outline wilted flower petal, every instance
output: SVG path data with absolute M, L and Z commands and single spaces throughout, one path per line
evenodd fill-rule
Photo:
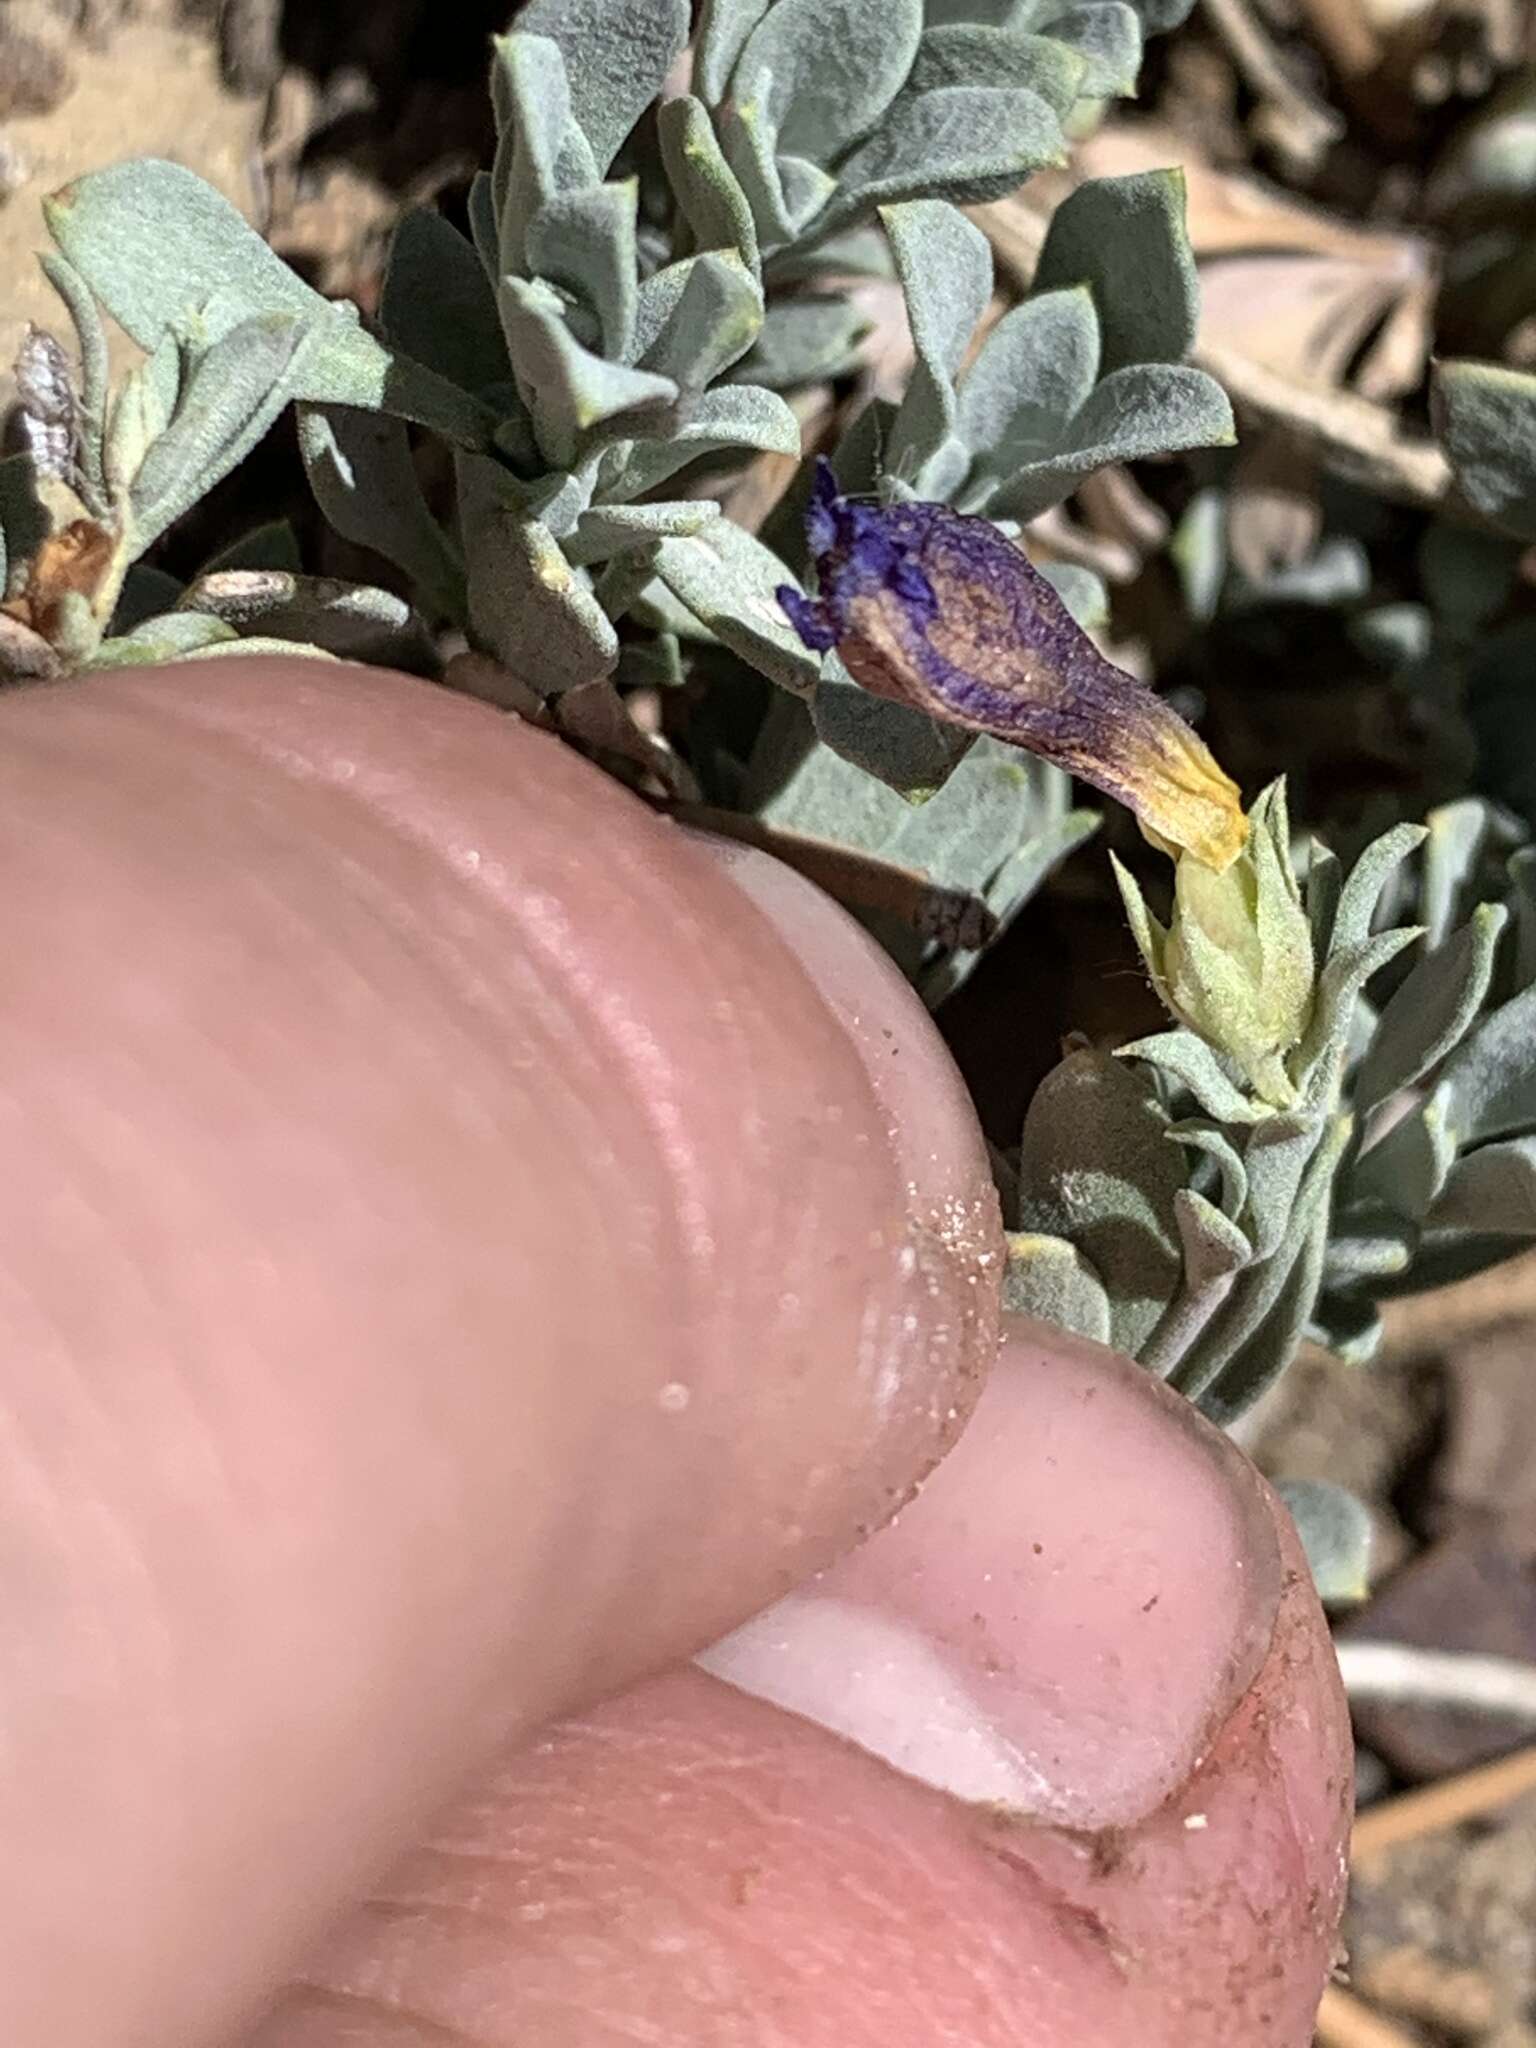
M 820 596 L 812 601 L 785 586 L 778 599 L 807 646 L 836 649 L 851 674 L 865 689 L 1027 748 L 1129 806 L 1156 840 L 1187 850 L 1219 872 L 1237 856 L 1248 832 L 1238 790 L 1197 735 L 1164 701 L 1102 656 L 1028 558 L 989 522 L 926 501 L 877 507 L 842 498 L 829 466 L 821 463 L 806 527 L 819 572 Z

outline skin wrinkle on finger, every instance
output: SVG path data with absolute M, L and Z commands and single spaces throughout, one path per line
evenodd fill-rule
M 35 1488 L 36 1513 L 0 1565 L 33 1640 L 7 1643 L 6 1708 L 29 1769 L 0 1789 L 3 1824 L 39 1848 L 1 1918 L 0 2008 L 10 2038 L 99 2044 L 104 2010 L 124 2043 L 196 2042 L 508 1727 L 692 1646 L 882 1514 L 936 1452 L 985 1355 L 992 1309 L 963 1252 L 917 1298 L 899 1259 L 909 1208 L 858 1059 L 767 924 L 679 838 L 562 749 L 403 678 L 360 677 L 354 696 L 252 661 L 203 679 L 194 668 L 7 699 L 0 837 L 14 973 L 0 1036 L 23 1175 L 0 1193 L 9 1268 L 34 1296 L 6 1337 L 16 1385 L 0 1446 Z M 571 899 L 654 1044 L 673 1045 L 679 1088 L 718 1220 L 721 1301 L 681 1295 L 674 1178 L 612 1034 L 489 890 L 468 886 L 431 837 L 434 814 L 525 875 L 530 895 Z M 425 789 L 421 830 L 258 758 L 236 728 L 251 719 Z M 870 1296 L 883 1302 L 880 1343 L 905 1347 L 904 1399 L 889 1413 L 870 1400 L 881 1362 L 858 1351 Z M 93 1887 L 88 1942 L 58 1907 L 86 1872 Z M 693 1382 L 685 1415 L 657 1401 L 682 1361 Z M 187 1953 L 226 1957 L 228 1983 L 170 1961 Z M 697 1571 L 697 1528 L 710 1526 L 710 1572 Z M 594 1360 L 614 1384 L 594 1405 Z

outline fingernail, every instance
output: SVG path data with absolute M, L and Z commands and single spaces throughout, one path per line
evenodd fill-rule
M 886 954 L 852 918 L 813 884 L 762 851 L 691 831 L 692 841 L 722 868 L 791 949 L 860 1057 L 885 1120 L 887 1140 L 906 1195 L 911 1228 L 900 1254 L 906 1304 L 901 1316 L 910 1334 L 921 1329 L 951 1343 L 960 1328 L 994 1327 L 1003 1253 L 998 1201 L 984 1141 L 967 1089 L 922 1003 Z M 947 1418 L 957 1427 L 964 1416 L 958 1407 Z
M 807 1586 L 726 1638 L 700 1660 L 716 1676 L 842 1734 L 905 1773 L 956 1796 L 1070 1827 L 1126 1826 L 1152 1812 L 1194 1769 L 1260 1669 L 1272 1635 L 1282 1576 L 1273 1522 L 1248 1462 L 1180 1400 L 1125 1359 L 1036 1325 L 1014 1324 L 1006 1334 L 1001 1361 L 960 1442 L 893 1523 Z

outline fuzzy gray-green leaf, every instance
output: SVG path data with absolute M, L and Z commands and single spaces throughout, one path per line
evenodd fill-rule
M 732 84 L 734 97 L 756 101 L 776 135 L 777 151 L 826 164 L 875 125 L 906 80 L 922 31 L 922 0 L 777 0 L 750 34 L 736 63 Z
M 1084 70 L 1080 89 L 1084 96 L 1097 98 L 1127 96 L 1134 93 L 1142 50 L 1142 30 L 1135 9 L 1119 0 L 1090 0 L 1090 4 L 1068 7 L 1049 20 L 1048 33 L 1059 38 L 1083 60 Z
M 1068 1240 L 1048 1233 L 1018 1232 L 1008 1237 L 1008 1256 L 1002 1283 L 1003 1307 L 1008 1313 L 1032 1316 L 1055 1327 L 1103 1344 L 1111 1342 L 1111 1309 L 1104 1285 L 1083 1252 Z
M 1117 1058 L 1140 1058 L 1171 1077 L 1192 1095 L 1203 1111 L 1222 1122 L 1239 1125 L 1252 1124 L 1267 1114 L 1263 1106 L 1253 1103 L 1224 1068 L 1209 1044 L 1191 1030 L 1179 1029 L 1134 1041 L 1117 1049 Z
M 938 23 L 924 33 L 907 82 L 910 93 L 957 86 L 1009 87 L 1034 93 L 1060 122 L 1068 114 L 1079 95 L 1086 67 L 1084 60 L 1058 40 L 980 23 Z
M 1426 928 L 1426 950 L 1438 949 L 1450 932 L 1463 897 L 1476 874 L 1492 832 L 1493 808 L 1482 798 L 1468 797 L 1438 807 L 1428 816 L 1417 916 Z
M 616 503 L 633 498 L 663 482 L 701 455 L 727 449 L 763 450 L 794 456 L 800 452 L 800 427 L 794 413 L 779 395 L 752 384 L 725 385 L 704 393 L 690 409 L 687 417 L 664 439 L 635 441 L 607 488 L 607 496 Z
M 660 91 L 672 63 L 686 41 L 689 24 L 689 0 L 531 0 L 516 19 L 519 32 L 547 37 L 557 43 L 564 57 L 572 110 L 591 146 L 599 177 L 605 174 L 636 121 Z
M 1272 1257 L 1290 1232 L 1293 1215 L 1307 1168 L 1321 1142 L 1322 1128 L 1314 1119 L 1294 1113 L 1269 1117 L 1252 1132 L 1243 1156 L 1249 1184 L 1245 1220 L 1258 1260 Z
M 474 246 L 433 208 L 417 207 L 405 212 L 392 239 L 382 290 L 379 321 L 391 342 L 429 368 L 469 392 L 480 392 L 509 379 L 509 368 L 493 290 Z
M 534 275 L 567 293 L 586 317 L 584 340 L 615 363 L 628 360 L 634 333 L 636 302 L 638 183 L 633 179 L 618 183 L 601 184 L 553 196 L 540 207 L 528 224 L 525 243 L 527 263 Z M 574 331 L 579 323 L 573 308 L 566 316 Z
M 208 492 L 264 435 L 289 399 L 291 387 L 287 372 L 308 332 L 307 323 L 289 313 L 254 317 L 226 332 L 195 364 L 170 423 L 145 454 L 131 486 L 135 550 L 142 553 L 170 524 Z
M 973 742 L 972 735 L 912 707 L 875 696 L 854 683 L 835 654 L 827 657 L 826 670 L 815 692 L 812 709 L 816 732 L 834 752 L 913 801 L 927 800 L 944 785 Z
M 767 12 L 772 0 L 703 0 L 695 45 L 694 66 L 696 91 L 712 106 L 726 98 L 732 71 L 750 35 Z
M 486 459 L 465 455 L 458 462 L 468 581 L 468 610 L 474 642 L 518 673 L 537 693 L 547 696 L 608 675 L 618 661 L 618 637 L 580 571 L 569 564 L 549 529 L 506 498 L 503 476 Z
M 583 346 L 567 327 L 558 296 L 546 286 L 510 277 L 503 281 L 499 299 L 519 392 L 531 415 L 541 451 L 553 468 L 569 469 L 591 430 L 626 415 L 643 415 L 677 400 L 677 386 L 672 380 L 610 362 Z
M 736 250 L 719 250 L 687 258 L 648 279 L 642 289 L 643 331 L 649 335 L 663 294 L 673 301 L 661 324 L 645 345 L 639 359 L 642 368 L 670 378 L 682 393 L 697 394 L 744 357 L 761 334 L 764 320 L 762 291 L 755 276 Z M 673 297 L 673 273 L 681 273 L 680 288 Z
M 782 390 L 847 374 L 857 365 L 859 345 L 871 327 L 868 315 L 854 301 L 836 292 L 774 299 L 768 305 L 760 332 L 741 366 L 741 374 L 771 389 Z
M 1370 1511 L 1353 1493 L 1326 1480 L 1279 1480 L 1275 1487 L 1295 1523 L 1319 1599 L 1328 1606 L 1359 1603 L 1369 1595 L 1372 1524 Z
M 1035 94 L 1008 89 L 956 87 L 898 97 L 879 126 L 840 166 L 837 194 L 818 221 L 818 232 L 834 233 L 877 206 L 930 193 L 961 204 L 997 198 L 1016 188 L 1031 171 L 1062 159 L 1061 131 L 1052 112 Z
M 330 578 L 309 577 L 278 571 L 226 571 L 200 576 L 189 586 L 178 609 L 214 615 L 233 627 L 242 639 L 252 635 L 268 642 L 301 642 L 345 659 L 379 663 L 424 673 L 435 660 L 432 641 L 423 624 L 406 601 L 391 592 Z
M 1066 1237 L 1080 1248 L 1102 1280 L 1110 1297 L 1112 1342 L 1135 1355 L 1179 1285 L 1181 1268 L 1173 1199 L 1183 1183 L 1182 1159 L 1167 1139 L 1167 1123 L 1142 1076 L 1104 1053 L 1084 1051 L 1070 1054 L 1039 1084 L 1025 1118 L 1020 1161 L 1020 1220 L 1023 1228 Z
M 744 530 L 721 516 L 695 536 L 664 539 L 657 548 L 655 567 L 660 580 L 719 640 L 772 680 L 803 693 L 813 687 L 821 668 L 820 657 L 806 648 L 789 624 L 774 594 L 787 575 L 780 559 Z
M 723 153 L 713 125 L 702 102 L 689 94 L 666 101 L 658 111 L 657 128 L 663 160 L 681 211 L 700 250 L 734 248 L 754 272 L 759 264 L 757 232 L 748 200 Z
M 1428 835 L 1426 827 L 1404 824 L 1394 827 L 1370 844 L 1356 861 L 1340 893 L 1331 934 L 1331 947 L 1336 950 L 1356 948 L 1369 936 L 1385 884 L 1398 866 L 1423 844 Z
M 957 425 L 961 437 L 974 452 L 978 473 L 994 480 L 1009 477 L 1027 462 L 1048 457 L 1060 444 L 1064 428 L 1085 405 L 1099 374 L 1100 327 L 1089 288 L 1077 287 L 1034 295 L 1004 315 L 990 333 L 960 383 Z
M 957 411 L 954 381 L 977 324 L 986 309 L 992 289 L 993 271 L 990 247 L 983 232 L 954 207 L 940 200 L 918 200 L 882 208 L 880 217 L 891 246 L 903 292 L 917 359 L 890 434 L 886 459 L 891 471 L 914 480 L 954 434 Z
M 1536 536 L 1536 463 L 1531 454 L 1536 445 L 1536 376 L 1498 364 L 1467 361 L 1446 361 L 1437 366 L 1434 389 L 1435 413 L 1458 487 L 1475 510 L 1521 537 Z
M 151 159 L 133 161 L 88 174 L 54 195 L 45 206 L 50 233 L 120 325 L 148 351 L 173 329 L 199 322 L 203 344 L 211 346 L 244 320 L 288 313 L 315 328 L 303 351 L 302 372 L 292 395 L 304 401 L 372 406 L 435 428 L 452 439 L 472 445 L 486 437 L 495 422 L 475 400 L 403 353 L 396 355 L 358 325 L 353 309 L 326 300 L 291 271 L 224 197 L 182 166 Z
M 397 421 L 347 408 L 303 408 L 299 415 L 299 447 L 311 488 L 329 523 L 346 538 L 376 551 L 409 574 L 427 604 L 460 622 L 465 615 L 464 566 L 426 505 L 405 430 Z
M 491 82 L 498 141 L 490 182 L 497 227 L 497 254 L 493 276 L 526 272 L 525 230 L 540 208 L 559 192 L 584 189 L 602 176 L 594 152 L 574 113 L 569 71 L 557 40 L 521 31 L 494 39 Z
M 1090 180 L 1068 196 L 1054 212 L 1033 282 L 1036 292 L 1087 284 L 1093 293 L 1102 332 L 1102 369 L 1106 373 L 1131 363 L 1180 363 L 1194 343 L 1199 311 L 1199 286 L 1185 225 L 1186 192 L 1183 173 L 1177 169 Z
M 1526 1136 L 1485 1145 L 1456 1161 L 1425 1220 L 1427 1228 L 1437 1231 L 1454 1229 L 1485 1236 L 1536 1236 L 1536 1137 Z
M 1230 444 L 1235 438 L 1231 407 L 1221 387 L 1201 370 L 1179 364 L 1139 363 L 1124 366 L 1101 379 L 1075 419 L 1066 427 L 1061 445 L 1049 458 L 1024 463 L 996 493 L 988 505 L 990 514 L 1027 520 L 1068 495 L 1082 478 L 1107 465 L 1138 460 L 1155 454 Z
M 1357 1110 L 1362 1113 L 1401 1088 L 1408 1087 L 1436 1067 L 1461 1040 L 1486 998 L 1493 971 L 1499 939 L 1509 916 L 1503 904 L 1481 904 L 1469 922 L 1435 951 L 1423 953 L 1382 1011 L 1369 1048 L 1354 1078 L 1353 1097 Z
M 92 659 L 92 666 L 102 668 L 127 667 L 159 663 L 202 651 L 219 643 L 239 639 L 236 628 L 210 613 L 176 610 L 143 619 L 128 632 L 103 640 Z

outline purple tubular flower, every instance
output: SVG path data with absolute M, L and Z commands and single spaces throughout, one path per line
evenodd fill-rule
M 820 596 L 812 601 L 783 586 L 778 600 L 807 647 L 836 649 L 854 679 L 870 691 L 1026 748 L 1130 807 L 1154 840 L 1223 871 L 1245 844 L 1248 827 L 1237 788 L 1192 729 L 1161 698 L 1102 656 L 1025 554 L 987 521 L 926 501 L 877 507 L 842 498 L 829 465 L 820 462 L 806 527 L 819 574 Z

